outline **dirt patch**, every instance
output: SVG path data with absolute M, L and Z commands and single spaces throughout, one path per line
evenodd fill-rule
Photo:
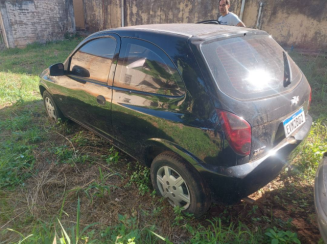
M 314 206 L 313 187 L 309 184 L 300 184 L 297 182 L 301 182 L 301 179 L 290 177 L 285 178 L 285 174 L 283 177 L 280 177 L 266 186 L 262 190 L 267 190 L 266 196 L 259 198 L 256 202 L 260 208 L 265 209 L 270 208 L 273 218 L 281 220 L 281 223 L 286 223 L 291 225 L 294 231 L 298 233 L 299 239 L 304 243 L 317 243 L 320 238 Z

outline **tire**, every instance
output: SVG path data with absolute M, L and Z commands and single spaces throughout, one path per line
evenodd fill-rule
M 151 165 L 151 178 L 152 184 L 157 193 L 158 194 L 168 199 L 169 203 L 173 206 L 178 206 L 182 208 L 182 211 L 193 214 L 195 218 L 202 216 L 208 209 L 211 203 L 208 189 L 198 172 L 178 156 L 170 152 L 164 152 L 157 156 L 153 161 Z
M 50 119 L 55 120 L 53 121 L 57 122 L 60 120 L 64 121 L 65 119 L 65 118 L 61 112 L 56 105 L 52 97 L 49 93 L 50 92 L 44 91 L 43 94 L 43 99 L 45 108 L 48 115 Z

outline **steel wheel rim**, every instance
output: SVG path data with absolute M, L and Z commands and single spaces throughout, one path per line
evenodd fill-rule
M 157 172 L 157 185 L 162 196 L 166 198 L 168 198 L 169 203 L 173 206 L 177 206 L 183 208 L 181 209 L 186 209 L 189 207 L 190 203 L 190 193 L 187 185 L 185 181 L 177 171 L 168 166 L 162 166 Z
M 45 104 L 47 112 L 50 118 L 53 118 L 55 120 L 57 119 L 56 112 L 55 114 L 55 109 L 54 105 L 49 97 L 46 97 L 45 100 Z

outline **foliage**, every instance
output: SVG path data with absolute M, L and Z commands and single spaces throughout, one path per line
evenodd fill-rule
M 80 240 L 84 240 L 86 244 L 87 243 L 97 243 L 97 240 L 93 238 L 94 231 L 87 231 L 98 223 L 93 223 L 88 225 L 81 230 L 80 229 L 80 217 L 81 213 L 80 206 L 80 200 L 78 197 L 77 211 L 76 220 L 76 224 L 69 228 L 65 228 L 62 223 L 58 218 L 57 220 L 58 226 L 56 222 L 49 224 L 44 223 L 40 221 L 38 226 L 33 229 L 33 234 L 29 234 L 26 238 L 22 233 L 12 229 L 7 229 L 20 235 L 21 240 L 18 241 L 18 243 L 41 243 L 64 244 L 78 244 Z
M 71 140 L 73 144 L 74 143 L 75 143 L 79 146 L 83 146 L 87 145 L 88 142 L 86 137 L 84 136 L 83 131 L 79 131 L 81 132 L 76 133 Z
M 186 212 L 183 212 L 183 209 L 181 207 L 177 206 L 175 206 L 173 210 L 175 215 L 175 217 L 173 225 L 179 226 L 179 224 L 180 226 L 182 222 L 183 223 L 188 219 L 189 219 L 193 218 L 193 215 Z
M 12 104 L 18 102 L 24 102 L 36 100 L 40 100 L 41 98 L 38 86 L 39 75 L 42 71 L 44 69 L 52 64 L 64 61 L 69 53 L 77 44 L 82 39 L 76 38 L 77 39 L 67 40 L 63 42 L 56 42 L 44 44 L 33 44 L 29 45 L 24 49 L 15 48 L 13 49 L 8 49 L 0 52 L 0 107 L 4 104 Z
M 33 236 L 33 234 L 31 234 L 25 237 L 23 234 L 15 230 L 8 228 L 8 230 L 16 233 L 20 235 L 22 239 L 23 240 L 19 240 L 18 243 L 19 244 L 23 243 L 24 241 Z
M 60 244 L 78 244 L 79 240 L 82 239 L 87 239 L 87 243 L 96 243 L 96 240 L 88 240 L 88 237 L 82 235 L 90 228 L 98 223 L 93 223 L 89 225 L 87 225 L 80 233 L 80 200 L 78 197 L 77 214 L 76 224 L 75 226 L 71 228 L 71 236 L 68 235 L 65 229 L 59 219 L 58 220 L 61 230 L 61 237 L 59 237 Z M 53 244 L 57 244 L 58 242 L 56 241 L 57 237 L 57 233 L 55 233 L 55 237 L 53 243 Z M 92 236 L 93 233 L 94 232 L 90 232 Z
M 327 63 L 327 59 L 323 56 L 318 54 L 313 56 L 303 55 L 299 53 L 295 52 L 291 52 L 290 55 L 301 69 L 305 75 L 311 86 L 312 92 L 312 102 L 310 110 L 310 113 L 316 118 L 322 115 L 327 115 L 327 111 L 325 105 L 327 102 L 327 96 L 325 95 L 327 92 L 327 69 L 326 71 Z
M 118 216 L 119 224 L 115 226 L 109 227 L 104 231 L 102 232 L 101 236 L 104 237 L 110 237 L 111 240 L 115 243 L 128 243 L 129 240 L 138 241 L 139 241 L 141 236 L 141 232 L 137 227 L 137 219 L 136 217 L 132 217 L 128 218 L 128 216 L 119 214 Z
M 0 58 L 0 64 L 1 62 L 0 71 L 0 105 L 6 104 L 10 104 L 15 103 L 20 104 L 24 102 L 36 100 L 42 98 L 39 96 L 35 96 L 38 90 L 37 84 L 38 78 L 36 75 L 19 74 L 13 73 L 10 71 L 1 71 L 1 67 L 3 67 L 1 61 L 1 56 Z
M 85 192 L 90 199 L 91 197 L 91 202 L 93 202 L 93 198 L 96 197 L 102 198 L 111 194 L 111 188 L 117 188 L 116 186 L 108 185 L 106 185 L 106 180 L 110 177 L 116 175 L 120 176 L 120 174 L 119 173 L 115 173 L 111 174 L 103 175 L 101 168 L 99 166 L 99 182 L 92 182 L 89 186 L 85 191 Z
M 144 195 L 149 192 L 150 192 L 149 183 L 150 185 L 150 172 L 149 168 L 144 166 L 139 163 L 136 163 L 135 168 L 131 174 L 129 183 L 125 186 L 129 186 L 132 184 L 136 184 L 137 187 L 139 191 L 139 194 L 143 196 Z
M 0 120 L 0 132 L 5 130 L 8 132 L 0 140 L 0 188 L 14 186 L 19 184 L 23 184 L 24 180 L 31 175 L 31 170 L 33 167 L 35 161 L 33 151 L 36 146 L 34 143 L 39 143 L 41 136 L 37 127 L 30 126 L 28 129 L 27 126 L 31 121 L 31 112 L 19 110 L 20 115 L 13 117 L 10 116 L 6 119 Z
M 298 156 L 296 161 L 297 169 L 305 178 L 310 179 L 314 179 L 316 170 L 322 158 L 324 152 L 327 152 L 327 116 L 324 116 L 317 119 L 313 124 L 309 135 L 304 145 L 297 150 Z
M 273 229 L 269 228 L 265 233 L 265 235 L 268 236 L 269 240 L 269 243 L 271 240 L 271 244 L 286 243 L 295 243 L 299 244 L 301 243 L 297 237 L 297 234 L 290 231 L 285 231 L 279 230 L 275 227 L 271 228 Z
M 108 164 L 115 164 L 119 161 L 120 155 L 119 157 L 119 153 L 117 150 L 116 152 L 113 146 L 111 149 L 110 147 L 109 153 L 109 157 L 108 155 L 105 159 Z
M 262 242 L 261 232 L 256 234 L 250 230 L 247 226 L 241 223 L 237 226 L 232 223 L 227 227 L 223 226 L 221 219 L 214 218 L 213 220 L 207 220 L 210 224 L 207 226 L 199 225 L 195 227 L 189 226 L 191 225 L 186 225 L 186 228 L 191 235 L 190 243 L 194 244 L 205 243 L 213 243 L 211 244 L 220 243 L 258 243 Z
M 63 146 L 59 146 L 52 149 L 54 149 L 54 154 L 57 155 L 59 160 L 62 161 L 69 159 L 73 157 L 74 151 L 67 147 L 69 146 L 66 145 L 61 145 Z

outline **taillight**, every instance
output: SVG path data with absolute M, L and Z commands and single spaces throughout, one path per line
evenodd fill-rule
M 312 97 L 312 91 L 311 86 L 309 86 L 310 90 L 309 98 L 308 107 L 308 111 L 310 108 Z
M 235 152 L 240 155 L 245 156 L 250 154 L 251 146 L 251 127 L 249 123 L 242 118 L 237 116 L 234 114 L 225 111 L 217 110 L 217 113 L 219 117 L 221 124 L 222 127 L 225 133 L 227 139 L 230 145 Z

